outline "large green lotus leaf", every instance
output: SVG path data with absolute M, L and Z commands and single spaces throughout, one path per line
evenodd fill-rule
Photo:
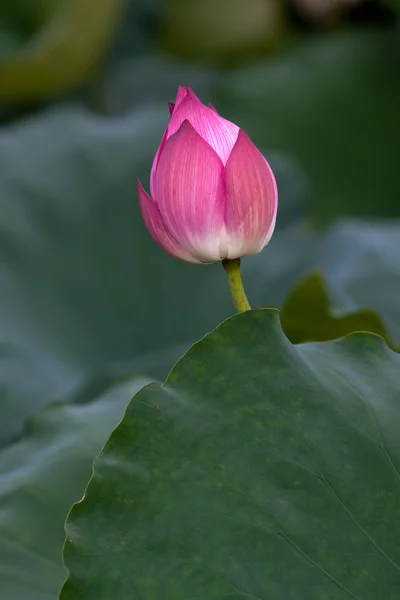
M 220 79 L 220 95 L 212 101 L 232 120 L 239 122 L 259 145 L 285 152 L 298 160 L 308 175 L 313 187 L 311 198 L 311 213 L 316 219 L 324 221 L 341 214 L 360 215 L 400 215 L 400 206 L 398 200 L 398 157 L 400 153 L 400 121 L 398 114 L 400 99 L 399 57 L 400 53 L 400 37 L 397 30 L 343 32 L 308 39 L 300 44 L 293 44 L 286 52 L 252 66 L 233 71 Z
M 92 462 L 112 430 L 118 423 L 131 397 L 146 381 L 143 377 L 115 384 L 87 403 L 65 405 L 55 404 L 47 407 L 29 420 L 19 440 L 0 451 L 0 581 L 1 597 L 5 600 L 55 600 L 66 574 L 61 561 L 62 547 L 65 535 L 63 526 L 68 511 L 73 503 L 81 498 L 91 474 Z
M 367 331 L 381 336 L 391 345 L 391 341 L 385 326 L 377 313 L 367 308 L 341 316 L 337 316 L 333 313 L 330 299 L 322 273 L 318 271 L 313 271 L 301 280 L 285 300 L 282 307 L 280 316 L 283 329 L 292 343 L 303 343 L 309 341 L 326 341 L 347 335 L 356 331 Z
M 298 600 L 349 600 L 398 600 L 400 592 L 400 437 L 400 356 L 389 350 L 380 337 L 362 332 L 334 342 L 292 345 L 281 331 L 277 310 L 251 311 L 227 320 L 197 344 L 176 364 L 165 385 L 151 383 L 134 397 L 122 421 L 95 462 L 94 475 L 81 502 L 74 506 L 68 519 L 64 559 L 70 574 L 59 600 L 198 599 L 202 598 Z

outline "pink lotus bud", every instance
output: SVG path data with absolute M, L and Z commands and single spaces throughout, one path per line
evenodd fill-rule
M 137 181 L 141 211 L 148 230 L 160 247 L 176 258 L 195 263 L 209 263 L 227 258 L 231 259 L 260 252 L 269 241 L 274 229 L 277 211 L 278 195 L 274 176 L 268 163 L 243 130 L 219 115 L 213 106 L 204 106 L 191 89 L 179 86 L 175 103 L 169 105 L 171 117 L 153 162 L 150 180 L 151 198 Z

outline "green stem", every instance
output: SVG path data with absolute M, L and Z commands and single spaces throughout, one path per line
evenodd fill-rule
M 235 259 L 224 259 L 222 262 L 224 268 L 227 274 L 230 289 L 234 304 L 239 313 L 251 310 L 251 308 L 245 293 L 240 271 L 240 258 Z

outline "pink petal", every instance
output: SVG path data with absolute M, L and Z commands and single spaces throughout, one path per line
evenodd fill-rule
M 240 130 L 237 141 L 233 149 L 225 168 L 225 181 L 226 203 L 225 219 L 226 239 L 221 241 L 221 254 L 223 249 L 229 259 L 244 255 L 257 253 L 267 244 L 272 235 L 275 224 L 278 202 L 278 193 L 275 178 L 271 169 L 265 159 L 243 130 Z
M 162 218 L 159 208 L 150 196 L 144 190 L 139 180 L 137 180 L 138 193 L 141 211 L 144 221 L 149 232 L 158 245 L 167 253 L 175 257 L 188 262 L 196 263 L 200 262 L 183 249 L 169 231 L 166 226 Z
M 155 179 L 155 197 L 165 223 L 172 234 L 188 252 L 202 262 L 212 262 L 220 259 L 219 250 L 219 239 L 224 217 L 225 203 L 223 185 L 223 166 L 221 160 L 214 151 L 198 134 L 188 121 L 184 121 L 178 132 L 170 137 L 165 144 L 159 161 Z
M 216 113 L 218 114 L 218 112 L 214 106 L 210 101 L 208 104 L 208 107 Z
M 150 177 L 150 190 L 154 198 L 154 179 L 160 155 L 164 145 L 166 141 L 175 131 L 174 130 L 171 134 L 169 126 L 168 126 L 163 135 L 162 139 L 154 157 Z M 175 103 L 168 102 L 170 117 L 172 117 L 175 109 L 182 101 L 187 96 L 189 88 L 187 88 L 179 84 L 176 98 Z
M 155 172 L 157 168 L 158 163 L 161 152 L 166 141 L 171 134 L 168 127 L 167 128 L 164 133 L 161 141 L 154 158 L 153 161 L 150 177 L 150 190 L 154 198 L 154 182 Z M 175 104 L 170 102 L 168 104 L 170 114 L 171 118 L 176 107 L 182 100 L 186 97 L 188 88 L 179 85 L 178 88 Z
M 182 92 L 178 92 L 176 106 L 168 127 L 168 137 L 175 133 L 186 119 L 197 132 L 215 151 L 225 165 L 238 136 L 239 128 L 234 124 L 220 116 L 212 109 L 204 105 L 196 96 L 191 88 L 187 88 L 186 96 L 182 98 Z M 181 98 L 178 105 L 178 97 Z
M 162 150 L 168 138 L 168 128 L 167 128 L 164 133 L 162 139 L 154 157 L 151 170 L 150 177 L 150 191 L 154 199 L 154 185 L 155 175 L 159 160 L 161 153 Z
M 177 95 L 175 101 L 176 108 L 187 95 L 190 88 L 185 87 L 181 85 L 178 85 Z

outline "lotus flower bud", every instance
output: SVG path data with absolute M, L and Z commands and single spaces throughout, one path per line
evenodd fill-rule
M 232 259 L 260 252 L 271 238 L 275 225 L 278 198 L 276 182 L 271 169 L 266 160 L 242 129 L 219 115 L 213 106 L 206 106 L 197 98 L 192 89 L 179 86 L 175 103 L 170 105 L 170 120 L 154 159 L 150 179 L 151 198 L 145 191 L 138 180 L 138 187 L 140 206 L 145 223 L 150 233 L 159 246 L 174 257 L 193 263 L 208 263 L 225 259 Z

